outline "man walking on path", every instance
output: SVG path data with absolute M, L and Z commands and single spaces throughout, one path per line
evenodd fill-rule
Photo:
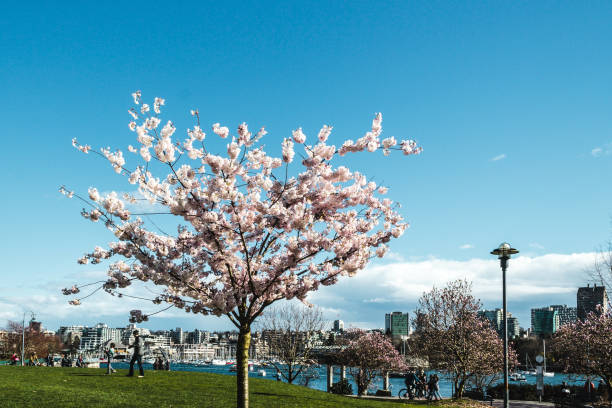
M 144 372 L 142 364 L 142 357 L 144 350 L 144 343 L 137 330 L 134 330 L 133 334 L 134 336 L 134 342 L 128 347 L 134 349 L 131 361 L 130 362 L 130 367 L 128 376 L 134 376 L 134 364 L 138 361 L 139 371 L 139 378 L 144 377 Z

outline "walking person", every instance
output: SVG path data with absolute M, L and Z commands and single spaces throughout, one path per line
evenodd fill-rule
M 434 374 L 430 374 L 429 377 L 427 384 L 428 393 L 427 396 L 427 400 L 430 401 L 434 398 L 434 382 L 435 384 L 434 378 Z
M 418 376 L 419 382 L 417 386 L 418 391 L 417 393 L 417 397 L 421 398 L 421 397 L 425 398 L 427 394 L 427 379 L 425 374 L 423 370 L 420 370 Z
M 436 400 L 441 400 L 442 398 L 439 391 L 440 391 L 439 384 L 439 378 L 437 374 L 434 374 L 434 378 L 432 386 L 433 390 L 433 398 Z
M 109 347 L 105 350 L 105 354 L 107 359 L 107 370 L 106 374 L 109 375 L 116 372 L 116 370 L 112 368 L 112 359 L 114 358 L 115 352 L 115 343 L 110 343 Z
M 142 358 L 144 350 L 144 344 L 143 340 L 139 335 L 138 330 L 133 331 L 134 338 L 134 342 L 128 347 L 134 349 L 131 361 L 130 362 L 130 366 L 128 376 L 134 376 L 134 364 L 138 361 L 139 371 L 139 378 L 144 377 L 144 372 L 142 364 Z

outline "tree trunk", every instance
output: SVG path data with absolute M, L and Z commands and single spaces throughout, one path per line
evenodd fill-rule
M 465 379 L 462 379 L 460 382 L 456 392 L 457 392 L 457 398 L 462 398 L 463 393 L 465 386 Z
M 237 408 L 248 408 L 249 404 L 248 379 L 248 364 L 249 352 L 251 337 L 250 326 L 244 326 L 240 328 L 238 340 L 236 356 L 237 360 Z
M 364 370 L 360 368 L 359 367 L 359 371 L 357 379 L 358 379 L 357 383 L 358 387 L 358 395 L 363 397 L 366 393 L 368 384 L 366 383 Z

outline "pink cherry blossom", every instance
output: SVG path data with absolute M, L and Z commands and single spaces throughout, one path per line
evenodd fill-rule
M 364 395 L 372 381 L 377 376 L 381 376 L 388 371 L 402 371 L 407 369 L 404 357 L 400 355 L 393 345 L 388 337 L 378 332 L 367 332 L 358 329 L 349 331 L 346 336 L 348 342 L 341 353 L 339 359 L 345 365 L 349 366 L 349 373 L 354 379 L 358 388 L 358 395 Z
M 299 144 L 303 144 L 304 143 L 306 139 L 306 135 L 303 132 L 301 127 L 296 130 L 293 131 L 292 134 L 294 141 Z
M 332 163 L 335 157 L 358 152 L 376 151 L 381 144 L 382 114 L 375 115 L 371 129 L 356 141 L 340 141 L 339 148 L 327 142 L 332 128 L 324 125 L 314 146 L 303 145 L 307 138 L 300 127 L 292 132 L 293 140 L 286 138 L 281 141 L 282 157 L 270 156 L 261 142 L 267 133 L 262 127 L 253 138 L 245 122 L 238 126 L 238 136 L 227 145 L 227 156 L 217 154 L 205 145 L 198 111 L 191 111 L 195 122 L 184 141 L 175 140 L 176 128 L 171 120 L 160 129 L 161 119 L 145 109 L 141 119 L 132 108 L 136 146 L 127 150 L 141 153 L 130 157 L 138 163 L 128 163 L 120 150 L 102 149 L 95 153 L 107 159 L 115 171 L 127 178 L 149 202 L 161 206 L 178 221 L 175 235 L 149 225 L 138 216 L 133 216 L 126 205 L 134 200 L 132 196 L 121 198 L 115 191 L 101 196 L 93 186 L 89 191 L 92 208 L 80 212 L 86 219 L 103 224 L 117 238 L 105 248 L 96 247 L 77 262 L 97 264 L 113 258 L 107 272 L 108 278 L 101 286 L 106 292 L 119 296 L 118 290 L 140 280 L 160 286 L 162 293 L 151 301 L 156 304 L 162 301 L 191 313 L 225 315 L 240 331 L 238 360 L 239 404 L 244 407 L 246 395 L 246 357 L 243 351 L 249 348 L 251 325 L 266 308 L 282 299 L 297 299 L 305 303 L 310 292 L 337 283 L 340 278 L 353 276 L 365 267 L 373 256 L 384 256 L 391 240 L 400 236 L 408 227 L 392 199 L 379 197 L 387 191 L 361 173 Z M 401 141 L 398 148 L 387 140 L 389 150 L 401 150 L 406 154 L 417 154 L 421 149 L 412 141 Z M 229 128 L 216 123 L 212 127 L 213 132 L 223 138 L 229 137 Z M 139 322 L 153 314 L 134 311 L 129 319 Z M 296 153 L 294 142 L 301 146 L 300 161 L 293 161 Z M 159 97 L 152 108 L 156 114 L 164 101 Z M 74 141 L 75 147 L 85 153 L 91 149 Z M 160 167 L 167 169 L 167 174 L 155 175 Z M 141 94 L 137 92 L 134 97 L 136 103 L 140 103 Z M 72 192 L 62 188 L 61 193 L 71 197 Z

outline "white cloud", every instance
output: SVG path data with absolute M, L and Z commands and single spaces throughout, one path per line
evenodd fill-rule
M 465 278 L 473 282 L 473 291 L 486 308 L 500 307 L 502 294 L 501 273 L 498 261 L 494 258 L 459 261 L 432 257 L 426 258 L 411 258 L 389 263 L 375 262 L 352 278 L 342 278 L 338 284 L 320 289 L 309 296 L 309 301 L 321 309 L 327 320 L 341 319 L 349 325 L 374 328 L 384 326 L 384 314 L 397 310 L 411 312 L 416 308 L 419 297 L 435 285 L 440 287 L 452 280 Z M 529 309 L 554 304 L 575 305 L 577 287 L 584 285 L 589 279 L 585 271 L 592 265 L 596 253 L 524 255 L 511 259 L 507 274 L 509 311 L 518 316 L 522 326 L 529 326 Z M 81 306 L 76 307 L 68 305 L 69 297 L 60 294 L 60 288 L 73 285 L 75 278 L 68 275 L 55 281 L 22 288 L 15 295 L 0 297 L 0 327 L 8 320 L 21 320 L 24 311 L 33 310 L 46 327 L 56 328 L 60 325 L 104 322 L 117 327 L 126 325 L 129 311 L 133 309 L 142 309 L 145 314 L 162 309 L 163 305 L 127 298 L 118 299 L 101 291 L 83 301 Z M 225 318 L 187 314 L 181 310 L 172 309 L 154 317 L 143 327 L 156 328 L 170 328 L 180 326 L 187 328 L 216 329 L 231 329 L 231 323 Z M 132 285 L 124 291 L 129 294 L 150 298 L 155 296 L 141 285 Z M 98 277 L 105 275 L 100 270 Z
M 406 261 L 405 257 L 401 254 L 393 251 L 388 251 L 385 255 L 383 259 L 384 261 L 399 262 L 404 262 Z
M 459 248 L 464 250 L 469 249 L 471 249 L 475 247 L 471 244 L 467 243 L 462 245 Z
M 528 244 L 530 245 L 528 246 L 535 249 L 542 250 L 546 248 L 542 245 L 536 242 Z
M 498 155 L 490 159 L 490 161 L 498 161 L 506 158 L 506 154 L 501 154 L 499 155 Z
M 601 156 L 603 152 L 603 149 L 601 147 L 597 147 L 591 150 L 591 154 L 592 156 L 597 157 Z
M 312 294 L 309 301 L 318 306 L 332 306 L 345 312 L 340 318 L 346 322 L 369 321 L 368 327 L 380 327 L 384 322 L 384 314 L 396 310 L 413 311 L 420 296 L 434 286 L 442 287 L 449 281 L 457 279 L 467 279 L 473 282 L 473 294 L 481 300 L 486 308 L 500 307 L 502 292 L 501 271 L 497 259 L 472 259 L 465 261 L 458 261 L 434 258 L 410 262 L 402 262 L 380 265 L 373 265 L 358 273 L 355 277 L 342 279 L 338 284 L 324 288 Z M 577 254 L 550 254 L 538 256 L 519 256 L 511 260 L 507 275 L 509 310 L 517 316 L 523 325 L 529 326 L 529 309 L 557 303 L 575 305 L 577 288 L 585 284 L 588 279 L 585 271 L 593 262 L 595 253 L 579 253 Z

